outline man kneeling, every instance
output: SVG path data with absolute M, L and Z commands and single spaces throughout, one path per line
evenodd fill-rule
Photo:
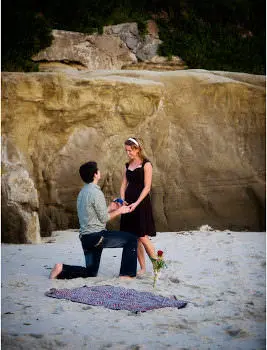
M 84 164 L 80 167 L 79 172 L 82 179 L 85 183 L 78 196 L 77 201 L 77 209 L 80 227 L 80 238 L 85 257 L 85 261 L 86 267 L 61 264 L 56 264 L 52 270 L 50 275 L 50 279 L 69 279 L 81 277 L 93 277 L 97 276 L 102 252 L 103 248 L 123 248 L 120 272 L 120 276 L 126 278 L 131 278 L 136 276 L 137 260 L 137 237 L 129 232 L 113 231 L 106 230 L 106 222 L 122 214 L 130 213 L 130 209 L 126 206 L 120 206 L 113 202 L 107 207 L 104 195 L 100 188 L 97 184 L 101 177 L 101 175 L 96 162 L 91 161 Z

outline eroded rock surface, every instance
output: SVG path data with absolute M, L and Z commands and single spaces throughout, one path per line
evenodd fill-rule
M 52 33 L 54 39 L 51 46 L 41 51 L 31 59 L 39 63 L 39 70 L 44 72 L 53 71 L 91 70 L 91 71 L 103 69 L 127 69 L 168 70 L 184 69 L 188 67 L 178 56 L 171 59 L 157 55 L 158 48 L 162 42 L 159 38 L 157 24 L 151 20 L 147 22 L 147 34 L 140 35 L 137 23 L 126 23 L 103 27 L 103 35 L 95 34 L 90 35 L 82 33 L 59 30 L 53 30 Z
M 34 61 L 39 62 L 39 67 L 40 71 L 83 70 L 114 69 L 120 69 L 122 65 L 138 62 L 136 56 L 130 51 L 122 40 L 118 36 L 104 35 L 91 35 L 75 32 L 59 30 L 53 30 L 52 33 L 54 39 L 51 46 L 41 51 L 33 57 Z
M 79 166 L 86 161 L 96 159 L 102 172 L 101 186 L 108 200 L 118 195 L 124 164 L 127 160 L 123 144 L 125 139 L 131 136 L 142 137 L 154 169 L 153 176 L 152 203 L 158 231 L 172 231 L 196 228 L 206 223 L 215 229 L 252 230 L 264 230 L 265 194 L 265 77 L 238 73 L 193 70 L 166 72 L 124 71 L 108 71 L 65 73 L 2 73 L 2 134 L 6 141 L 6 152 L 12 155 L 12 149 L 20 154 L 19 165 L 28 173 L 23 177 L 32 183 L 32 189 L 28 191 L 27 204 L 31 202 L 36 188 L 38 196 L 29 207 L 32 213 L 38 213 L 42 235 L 49 235 L 52 230 L 78 227 L 76 209 L 76 197 L 82 184 L 78 172 Z M 7 158 L 3 158 L 1 163 L 4 170 L 4 189 L 8 181 L 5 177 L 12 178 L 13 170 L 6 166 Z M 6 228 L 8 211 L 2 211 L 2 236 L 6 241 L 9 232 Z M 4 208 L 8 207 L 8 195 L 3 197 Z M 12 236 L 17 237 L 19 231 L 17 222 Z M 14 203 L 22 203 L 18 198 Z
M 2 140 L 2 165 L 1 188 L 1 201 L 2 233 L 2 241 L 9 243 L 37 243 L 41 242 L 39 219 L 38 211 L 39 205 L 38 194 L 33 181 L 30 177 L 28 172 L 22 165 L 20 157 L 20 152 L 16 150 L 14 146 L 8 142 L 7 138 L 3 135 Z
M 124 23 L 116 25 L 109 26 L 103 27 L 104 34 L 115 36 L 119 37 L 126 45 L 132 53 L 136 55 L 137 59 L 141 61 L 150 61 L 153 57 L 157 56 L 157 51 L 159 46 L 162 42 L 159 38 L 157 25 L 154 21 L 150 20 L 147 24 L 147 33 L 143 37 L 140 35 L 137 23 Z

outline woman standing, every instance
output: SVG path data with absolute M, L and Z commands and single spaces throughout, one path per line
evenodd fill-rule
M 125 166 L 120 192 L 121 198 L 129 205 L 131 212 L 122 216 L 121 215 L 120 230 L 123 231 L 134 233 L 139 237 L 137 254 L 139 263 L 141 268 L 138 272 L 139 275 L 144 273 L 146 270 L 144 248 L 151 259 L 156 259 L 156 256 L 154 247 L 148 236 L 156 236 L 156 233 L 152 210 L 151 202 L 149 193 L 150 193 L 152 181 L 152 164 L 144 155 L 140 140 L 136 138 L 129 138 L 124 142 L 126 152 L 130 161 Z

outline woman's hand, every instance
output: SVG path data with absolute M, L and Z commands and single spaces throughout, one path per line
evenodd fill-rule
M 136 202 L 133 203 L 128 206 L 129 207 L 131 212 L 135 210 L 135 209 L 138 205 L 138 203 Z

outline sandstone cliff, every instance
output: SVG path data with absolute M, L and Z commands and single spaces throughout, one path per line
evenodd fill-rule
M 77 227 L 76 198 L 81 184 L 77 170 L 82 162 L 95 159 L 99 164 L 103 177 L 101 186 L 108 199 L 118 195 L 122 171 L 127 158 L 124 152 L 123 141 L 130 136 L 142 137 L 147 153 L 154 166 L 152 198 L 157 230 L 166 231 L 192 229 L 207 223 L 217 229 L 252 230 L 264 230 L 265 177 L 265 77 L 239 73 L 192 70 L 166 72 L 124 71 L 108 71 L 61 73 L 2 73 L 2 224 L 2 240 L 12 242 L 36 242 L 39 238 L 39 221 L 42 235 L 49 235 L 51 230 Z

